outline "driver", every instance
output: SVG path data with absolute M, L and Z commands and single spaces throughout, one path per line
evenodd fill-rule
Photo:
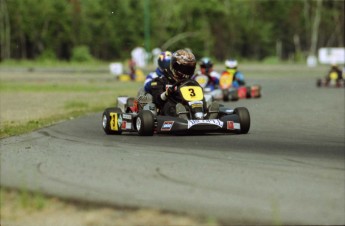
M 150 72 L 146 77 L 146 79 L 144 83 L 144 88 L 145 92 L 150 93 L 151 89 L 151 81 L 155 78 L 164 76 L 166 72 L 164 71 L 170 67 L 170 63 L 172 54 L 170 51 L 163 51 L 165 52 L 161 52 L 157 60 L 158 66 L 154 72 Z
M 238 61 L 234 59 L 229 59 L 225 61 L 226 70 L 222 72 L 222 74 L 226 73 L 230 73 L 233 74 L 233 81 L 232 86 L 236 88 L 240 87 L 245 85 L 245 81 L 244 76 L 241 72 L 237 70 L 238 66 Z
M 184 49 L 180 49 L 173 53 L 171 59 L 169 68 L 164 70 L 164 76 L 153 79 L 150 84 L 151 88 L 150 93 L 153 97 L 153 101 L 156 105 L 158 109 L 162 110 L 167 100 L 170 95 L 174 95 L 173 89 L 172 87 L 178 83 L 190 79 L 194 73 L 196 66 L 196 61 L 195 57 L 192 52 L 188 51 Z
M 332 79 L 333 78 L 333 74 L 335 74 L 336 85 L 339 86 L 340 86 L 340 82 L 343 78 L 342 76 L 342 72 L 336 64 L 332 64 L 331 67 L 331 68 L 326 76 L 326 85 L 328 85 Z
M 220 74 L 213 70 L 213 64 L 211 60 L 207 57 L 203 57 L 200 61 L 199 66 L 200 64 L 200 71 L 199 71 L 191 78 L 193 79 L 197 81 L 198 81 L 198 76 L 206 75 L 208 78 L 207 84 L 204 84 L 205 88 L 210 88 L 211 92 L 212 91 L 217 88 L 218 88 L 219 84 L 219 82 Z

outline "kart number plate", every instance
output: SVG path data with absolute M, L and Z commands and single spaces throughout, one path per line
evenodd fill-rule
M 110 129 L 113 131 L 118 131 L 118 114 L 116 113 L 110 113 Z
M 184 99 L 184 100 L 189 101 L 195 101 L 202 100 L 203 98 L 203 91 L 201 87 L 197 86 L 185 86 L 180 89 L 182 95 Z

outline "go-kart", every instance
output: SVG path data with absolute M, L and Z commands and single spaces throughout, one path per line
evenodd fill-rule
M 136 69 L 135 72 L 133 79 L 129 73 L 123 73 L 118 75 L 117 74 L 115 78 L 119 81 L 134 81 L 143 82 L 145 80 L 145 76 L 142 70 L 138 69 Z
M 207 103 L 210 99 L 211 101 L 216 100 L 221 100 L 223 99 L 223 95 L 222 90 L 218 89 L 220 88 L 214 85 L 209 85 L 210 81 L 210 79 L 207 75 L 201 74 L 199 74 L 194 77 L 194 80 L 198 82 L 198 83 L 203 89 L 204 95 Z
M 227 73 L 222 73 L 222 74 L 219 81 L 219 86 L 222 91 L 223 102 L 224 101 L 236 101 L 240 99 L 251 98 L 260 98 L 261 96 L 261 86 L 259 85 L 244 86 L 236 87 L 238 88 L 233 87 L 233 76 L 235 76 L 231 73 L 225 72 Z
M 344 79 L 340 78 L 338 78 L 338 74 L 335 72 L 331 72 L 328 78 L 317 79 L 316 85 L 318 86 L 316 87 L 331 87 L 338 88 L 345 87 L 345 84 Z
M 178 134 L 183 133 L 187 134 L 194 133 L 207 133 L 212 132 L 244 134 L 248 133 L 250 126 L 250 115 L 247 108 L 241 107 L 233 109 L 221 105 L 217 102 L 214 102 L 209 106 L 205 103 L 203 90 L 197 82 L 193 80 L 188 80 L 179 84 L 175 84 L 172 89 L 175 95 L 169 95 L 167 102 L 162 109 L 157 109 L 156 105 L 152 102 L 152 97 L 150 94 L 140 95 L 136 98 L 130 97 L 117 97 L 117 107 L 108 108 L 104 110 L 102 117 L 102 126 L 106 134 L 122 134 L 122 132 L 137 132 L 142 136 L 151 136 L 155 133 L 160 134 Z

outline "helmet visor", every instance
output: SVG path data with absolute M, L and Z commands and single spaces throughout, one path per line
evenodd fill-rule
M 180 77 L 180 79 L 184 78 L 186 79 L 191 77 L 194 73 L 195 69 L 195 65 L 183 64 L 179 64 L 176 62 L 171 66 L 171 70 L 173 73 L 175 78 L 176 77 Z

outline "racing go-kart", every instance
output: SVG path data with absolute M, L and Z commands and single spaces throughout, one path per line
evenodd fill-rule
M 172 89 L 175 95 L 169 95 L 167 102 L 162 109 L 157 109 L 156 105 L 152 102 L 152 96 L 149 94 L 139 95 L 135 98 L 123 97 L 117 97 L 117 107 L 108 108 L 104 110 L 102 117 L 102 126 L 106 134 L 122 134 L 122 132 L 137 132 L 142 136 L 151 136 L 155 133 L 160 133 L 177 134 L 184 133 L 188 134 L 193 133 L 207 133 L 212 132 L 246 134 L 250 128 L 250 114 L 246 107 L 239 107 L 234 109 L 228 108 L 214 101 L 209 107 L 205 102 L 203 90 L 199 84 L 193 80 L 188 80 L 179 84 L 175 84 Z
M 338 78 L 338 74 L 335 72 L 330 73 L 330 74 L 328 79 L 324 78 L 322 79 L 318 78 L 316 83 L 317 87 L 331 87 L 338 88 L 345 87 L 345 83 L 343 78 Z
M 202 74 L 196 75 L 195 79 L 200 85 L 204 89 L 205 97 L 210 95 L 213 100 L 232 101 L 236 101 L 240 99 L 249 98 L 257 98 L 261 97 L 261 86 L 257 85 L 236 87 L 238 88 L 233 87 L 233 75 L 231 74 L 223 73 L 220 78 L 219 83 L 219 87 L 215 87 L 213 88 L 208 85 L 210 78 L 207 76 Z
M 251 98 L 260 98 L 261 96 L 261 86 L 257 85 L 245 86 L 236 87 L 238 88 L 233 87 L 233 76 L 235 76 L 231 73 L 222 73 L 219 82 L 220 89 L 222 90 L 222 97 L 223 101 L 236 101 L 240 99 Z

